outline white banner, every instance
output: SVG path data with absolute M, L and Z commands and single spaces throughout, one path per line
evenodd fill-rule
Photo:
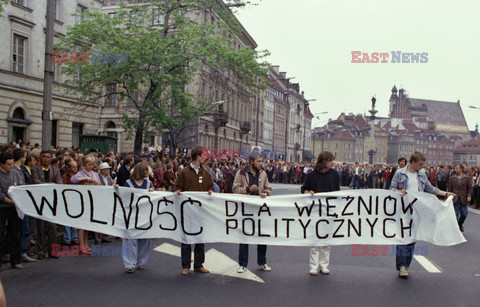
M 361 244 L 405 244 L 420 240 L 443 246 L 458 244 L 466 241 L 459 230 L 451 199 L 443 202 L 428 193 L 409 193 L 404 196 L 396 192 L 375 189 L 363 190 L 349 190 L 311 195 L 297 194 L 293 195 L 271 196 L 266 198 L 234 194 L 208 194 L 204 192 L 186 192 L 179 196 L 171 192 L 149 192 L 140 189 L 118 188 L 99 186 L 61 185 L 44 184 L 10 187 L 9 194 L 15 202 L 19 216 L 27 215 L 59 224 L 125 238 L 167 238 L 186 243 L 204 243 L 215 242 L 302 246 Z

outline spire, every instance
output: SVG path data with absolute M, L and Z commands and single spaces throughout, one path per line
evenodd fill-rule
M 391 91 L 392 93 L 391 98 L 390 96 L 390 101 L 396 100 L 398 98 L 397 93 L 397 89 L 395 85 L 394 85 Z

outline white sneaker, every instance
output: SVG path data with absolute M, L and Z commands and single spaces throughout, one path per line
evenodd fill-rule
M 318 274 L 318 270 L 316 269 L 311 269 L 309 273 L 309 274 L 313 276 L 317 276 Z
M 399 271 L 398 274 L 399 277 L 404 278 L 408 278 L 409 274 L 408 270 L 407 268 L 402 266 Z
M 260 265 L 259 268 L 260 269 L 264 271 L 268 271 L 267 272 L 271 271 L 271 267 L 270 267 L 266 264 L 262 264 L 264 265 Z
M 242 266 L 241 266 L 237 269 L 237 273 L 244 273 L 246 270 L 246 268 Z
M 321 274 L 325 275 L 329 275 L 330 273 L 329 269 L 327 268 L 321 268 L 320 270 Z
M 36 262 L 37 260 L 30 257 L 26 254 L 22 254 L 21 256 L 23 261 L 26 262 Z

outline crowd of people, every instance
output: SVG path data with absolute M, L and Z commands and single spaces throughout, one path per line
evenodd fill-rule
M 92 152 L 84 153 L 75 148 L 58 148 L 54 150 L 41 150 L 39 144 L 12 143 L 0 148 L 0 256 L 8 256 L 12 269 L 23 269 L 21 261 L 34 262 L 47 258 L 58 259 L 52 251 L 52 244 L 56 244 L 59 237 L 63 240 L 62 244 L 78 246 L 79 255 L 93 254 L 88 242 L 92 240 L 97 244 L 108 243 L 113 240 L 107 235 L 55 224 L 25 216 L 24 220 L 19 220 L 13 200 L 7 194 L 9 186 L 43 183 L 118 186 L 157 191 L 171 191 L 180 194 L 185 191 L 197 191 L 254 195 L 267 198 L 273 192 L 269 183 L 300 184 L 302 193 L 312 193 L 336 191 L 345 186 L 355 189 L 366 188 L 382 188 L 405 192 L 409 189 L 417 189 L 405 185 L 408 180 L 399 180 L 400 176 L 406 176 L 418 186 L 418 191 L 427 191 L 439 196 L 453 195 L 459 227 L 463 232 L 463 224 L 468 213 L 468 204 L 480 206 L 479 179 L 479 167 L 469 168 L 462 164 L 444 167 L 425 167 L 425 156 L 415 153 L 409 161 L 401 157 L 396 166 L 374 166 L 357 163 L 351 165 L 334 163 L 334 156 L 328 152 L 320 153 L 316 163 L 290 163 L 279 160 L 265 159 L 258 153 L 252 153 L 248 159 L 207 159 L 203 148 L 197 145 L 188 153 L 173 154 L 164 150 L 159 152 L 154 148 L 146 148 L 141 155 Z M 126 273 L 144 269 L 150 250 L 150 239 L 122 239 L 122 253 Z M 328 274 L 329 247 L 312 247 L 310 257 L 311 275 L 316 275 L 319 267 L 321 274 Z M 194 246 L 194 272 L 209 273 L 203 266 L 205 254 L 203 243 Z M 189 275 L 191 256 L 191 245 L 182 244 L 182 275 Z M 272 270 L 266 261 L 266 245 L 257 245 L 257 263 L 264 272 Z M 240 244 L 238 273 L 245 272 L 248 262 L 248 245 Z M 397 260 L 397 268 L 403 277 L 408 276 L 409 259 Z M 409 173 L 419 173 L 418 177 Z

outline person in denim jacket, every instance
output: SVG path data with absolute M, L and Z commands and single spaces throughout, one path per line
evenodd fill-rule
M 439 196 L 455 196 L 454 193 L 442 191 L 432 185 L 428 179 L 425 173 L 424 165 L 426 158 L 421 152 L 414 152 L 410 158 L 410 162 L 406 167 L 398 169 L 393 177 L 390 189 L 403 194 L 407 194 L 407 192 L 424 192 L 433 194 Z M 408 269 L 413 257 L 413 253 L 415 245 L 415 242 L 407 245 L 397 245 L 396 250 L 396 267 L 398 272 L 398 276 L 402 278 L 408 278 L 409 274 Z

